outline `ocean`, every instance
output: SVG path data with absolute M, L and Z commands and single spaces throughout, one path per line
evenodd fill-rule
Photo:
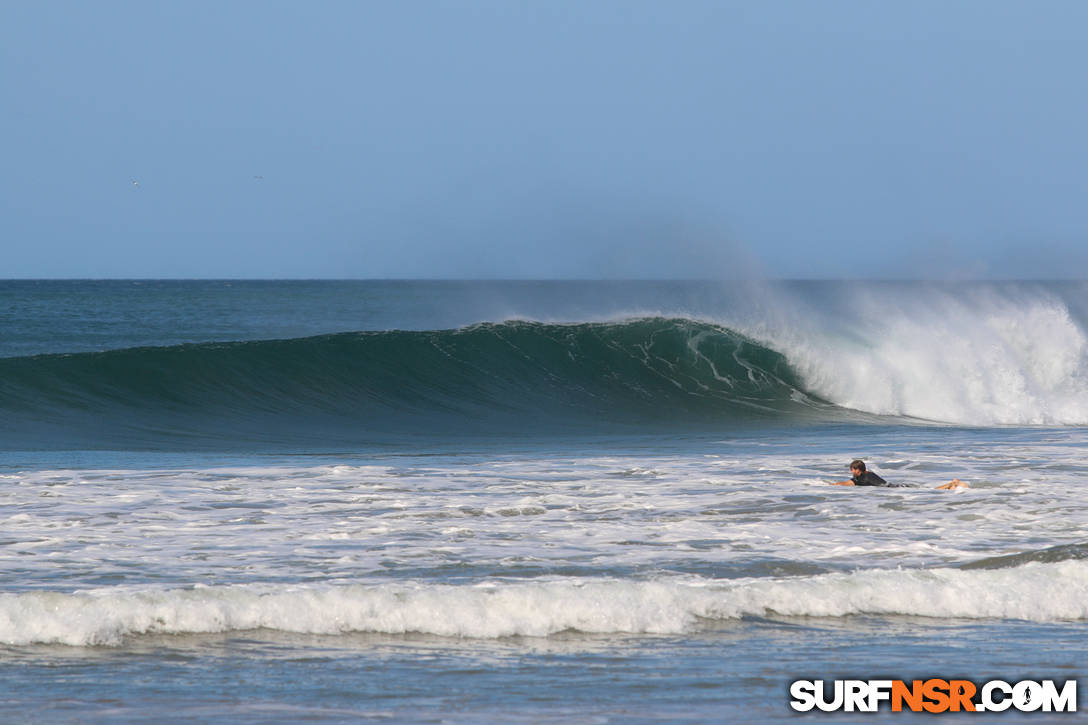
M 153 281 L 0 281 L 0 721 L 21 723 L 146 721 L 540 723 L 931 721 L 928 713 L 797 713 L 790 708 L 790 682 L 801 679 L 1080 680 L 1084 715 L 1088 642 L 1088 283 L 1074 282 Z M 857 457 L 896 487 L 839 487 Z M 1007 711 L 1000 721 L 1067 722 L 1070 714 Z M 968 489 L 936 490 L 954 477 L 969 482 Z

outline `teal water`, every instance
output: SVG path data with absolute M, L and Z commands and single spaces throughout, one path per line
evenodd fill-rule
M 793 720 L 786 693 L 793 678 L 1081 678 L 1088 662 L 1086 439 L 1088 388 L 1085 285 L 1016 283 L 967 286 L 900 283 L 846 292 L 838 283 L 198 282 L 0 281 L 0 705 L 11 722 L 141 722 L 150 720 L 491 722 L 732 722 Z M 900 488 L 860 490 L 830 486 L 858 456 Z M 971 482 L 967 491 L 933 490 L 954 476 Z
M 382 331 L 345 333 L 297 339 L 131 348 L 92 353 L 46 354 L 0 360 L 3 446 L 10 448 L 129 448 L 170 449 L 258 447 L 288 451 L 316 443 L 359 444 L 375 438 L 460 437 L 474 433 L 557 434 L 576 426 L 587 432 L 743 427 L 748 422 L 851 416 L 804 393 L 782 355 L 726 328 L 686 320 L 655 318 L 612 323 L 546 324 L 531 322 L 486 323 L 448 331 Z

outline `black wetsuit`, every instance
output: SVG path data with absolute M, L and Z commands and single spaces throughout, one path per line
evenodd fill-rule
M 854 475 L 851 480 L 855 486 L 892 486 L 878 475 L 868 470 L 858 475 Z

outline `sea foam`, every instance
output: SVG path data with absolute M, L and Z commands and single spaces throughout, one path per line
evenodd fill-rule
M 1088 423 L 1088 334 L 1064 301 L 1042 291 L 984 286 L 951 291 L 944 287 L 906 288 L 868 284 L 857 290 L 844 285 L 842 311 L 821 313 L 806 305 L 794 310 L 785 302 L 780 317 L 737 326 L 773 349 L 783 352 L 792 368 L 799 372 L 805 389 L 837 405 L 877 415 L 904 416 L 939 422 L 970 425 L 1082 425 Z
M 488 582 L 472 585 L 394 584 L 288 587 L 257 585 L 157 590 L 101 589 L 74 593 L 38 592 L 0 595 L 0 642 L 8 644 L 118 645 L 131 635 L 229 632 L 263 628 L 291 632 L 322 634 L 361 632 L 393 634 L 416 633 L 465 638 L 542 637 L 561 632 L 681 634 L 696 628 L 701 620 L 728 620 L 748 616 L 797 616 L 836 617 L 863 614 L 979 619 L 1015 619 L 1044 621 L 1088 619 L 1088 561 L 1070 560 L 1051 563 L 1032 563 L 1008 569 L 972 571 L 951 568 L 876 570 L 780 579 L 745 579 L 726 582 L 693 578 L 652 580 L 576 579 L 524 582 Z

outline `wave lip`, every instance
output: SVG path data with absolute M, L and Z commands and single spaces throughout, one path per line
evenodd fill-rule
M 782 579 L 750 579 L 725 582 L 701 579 L 626 580 L 578 579 L 469 585 L 389 584 L 271 588 L 252 585 L 140 591 L 109 589 L 73 593 L 39 592 L 0 595 L 0 642 L 8 644 L 118 645 L 132 635 L 206 633 L 266 629 L 315 634 L 362 632 L 390 634 L 417 633 L 463 638 L 540 637 L 571 630 L 587 633 L 680 634 L 698 627 L 701 620 L 727 620 L 750 616 L 844 617 L 865 614 L 975 619 L 1088 620 L 1088 561 L 1069 560 L 1055 563 L 1031 563 L 1011 569 L 966 571 L 958 569 L 873 570 Z

